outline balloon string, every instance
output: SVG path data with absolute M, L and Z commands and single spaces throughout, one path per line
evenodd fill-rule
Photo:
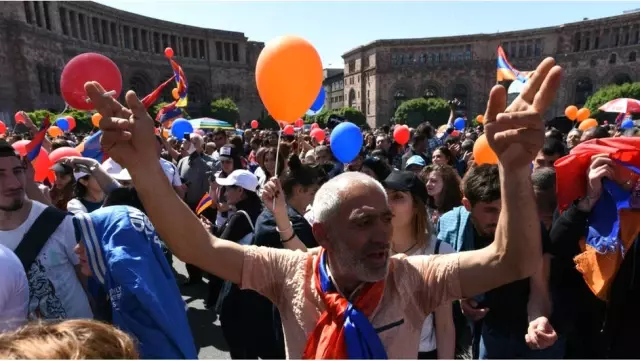
M 56 120 L 61 116 L 68 110 L 69 106 L 65 101 L 65 106 L 61 113 L 57 116 L 56 115 Z M 55 124 L 55 121 L 54 122 Z
M 275 177 L 278 177 L 278 164 L 279 152 L 282 130 L 279 131 L 278 140 L 278 144 L 276 149 L 275 168 Z M 275 210 L 276 197 L 274 197 L 273 202 L 273 209 Z

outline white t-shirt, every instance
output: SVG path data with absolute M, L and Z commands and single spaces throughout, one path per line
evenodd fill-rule
M 38 256 L 27 273 L 30 291 L 29 308 L 29 319 L 65 319 L 94 318 L 85 292 L 76 274 L 74 266 L 80 262 L 73 250 L 77 243 L 71 216 L 65 218 L 43 247 Z M 23 224 L 11 231 L 0 231 L 0 243 L 14 252 L 23 237 L 42 212 L 46 209 L 45 205 L 36 201 L 32 201 L 31 209 L 28 217 Z
M 179 173 L 176 166 L 172 163 L 162 158 L 160 158 L 160 163 L 164 172 L 168 178 L 171 185 L 175 187 L 176 186 L 181 186 L 182 184 Z
M 421 333 L 419 348 L 419 352 L 429 352 L 437 349 L 435 326 L 433 312 L 426 317 Z M 421 255 L 430 255 L 434 254 L 437 241 L 435 235 L 426 246 L 409 253 L 410 256 Z M 455 253 L 454 249 L 447 243 L 441 241 L 438 254 L 446 254 Z
M 26 275 L 21 262 L 17 256 L 8 248 L 0 244 L 0 333 L 13 330 L 21 326 L 26 323 L 28 310 L 29 298 L 29 287 Z

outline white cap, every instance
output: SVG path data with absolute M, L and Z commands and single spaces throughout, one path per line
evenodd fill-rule
M 259 184 L 258 179 L 254 174 L 247 170 L 240 169 L 234 171 L 225 178 L 216 178 L 217 185 L 226 186 L 236 186 L 241 187 L 252 192 L 256 192 Z
M 75 180 L 77 181 L 82 178 L 90 174 L 83 172 L 75 172 L 75 171 L 73 172 Z
M 109 175 L 113 178 L 118 181 L 132 181 L 131 177 L 128 171 L 120 166 L 120 165 L 110 158 L 101 164 L 101 168 Z

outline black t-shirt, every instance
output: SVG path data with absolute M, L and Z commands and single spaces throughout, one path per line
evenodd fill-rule
M 488 307 L 489 311 L 484 319 L 484 327 L 497 328 L 503 331 L 525 332 L 528 326 L 528 315 L 527 306 L 529 298 L 530 288 L 530 278 L 517 281 L 502 286 L 485 293 L 484 296 L 477 299 L 482 307 Z M 548 253 L 550 241 L 549 236 L 543 225 L 541 225 L 542 243 L 543 253 Z M 482 248 L 488 245 L 489 241 L 480 237 L 474 227 L 474 232 L 476 249 Z

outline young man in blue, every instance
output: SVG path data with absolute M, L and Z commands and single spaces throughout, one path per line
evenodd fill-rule
M 83 273 L 93 276 L 102 286 L 110 299 L 113 324 L 137 339 L 141 358 L 164 359 L 196 359 L 197 355 L 185 310 L 185 306 L 172 271 L 165 258 L 160 246 L 160 241 L 149 219 L 138 209 L 126 206 L 109 206 L 87 214 L 75 215 L 74 222 L 80 233 L 81 241 L 76 249 Z

